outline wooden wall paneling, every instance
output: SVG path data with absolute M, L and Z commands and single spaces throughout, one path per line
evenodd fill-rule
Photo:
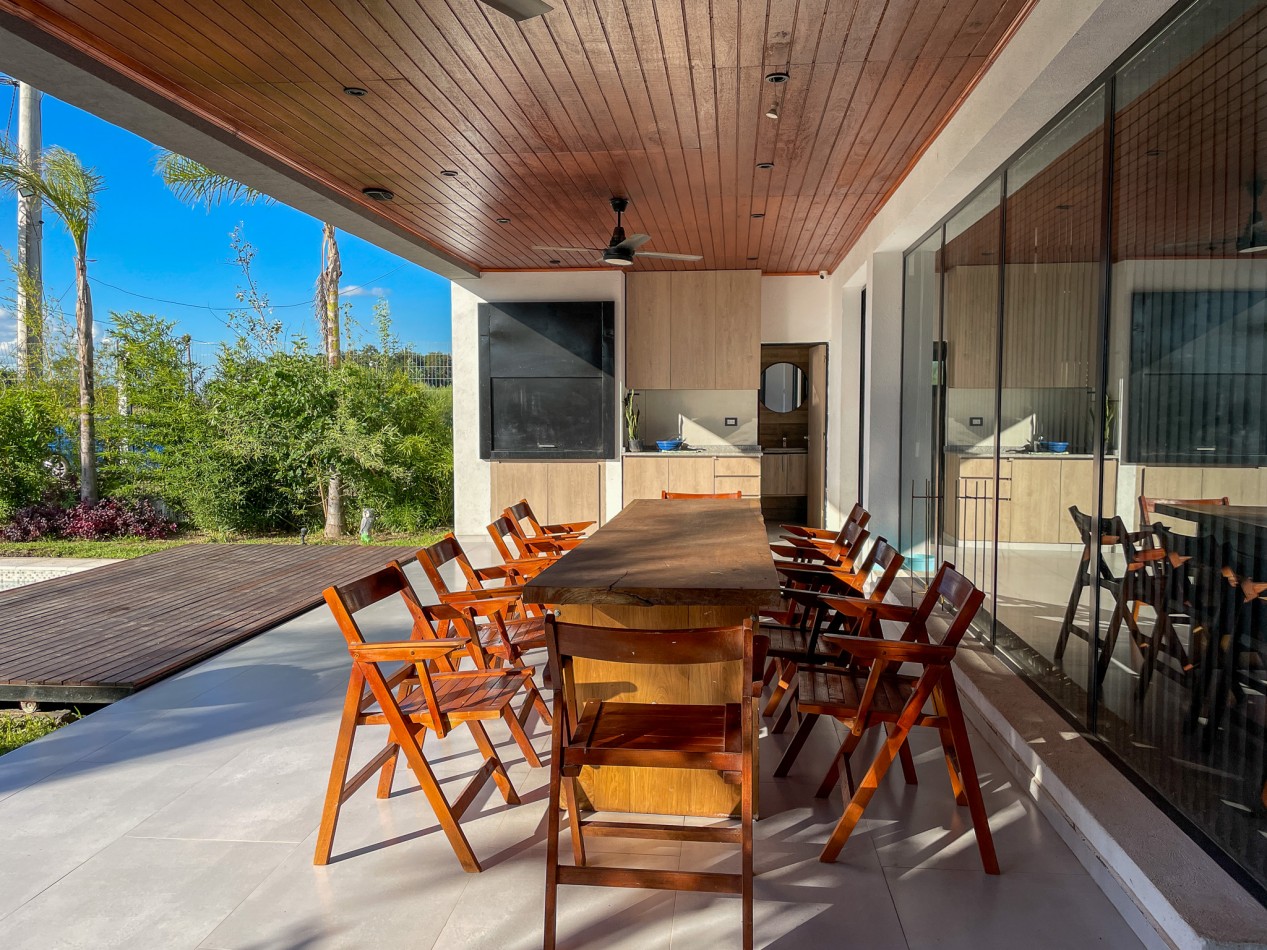
M 595 461 L 547 462 L 547 506 L 549 523 L 560 523 L 578 521 L 594 521 L 601 524 L 604 519 L 603 495 L 604 491 L 603 462 Z
M 695 458 L 677 456 L 668 459 L 668 490 L 673 492 L 710 493 L 714 491 L 714 459 L 708 456 Z
M 622 507 L 635 500 L 644 498 L 655 499 L 661 497 L 661 492 L 668 488 L 669 480 L 668 469 L 669 459 L 652 456 L 625 456 L 623 462 L 623 496 Z
M 719 271 L 716 276 L 716 317 L 715 384 L 718 389 L 738 390 L 759 388 L 761 356 L 761 308 L 760 271 Z
M 626 373 L 625 385 L 630 389 L 670 389 L 672 302 L 670 290 L 670 274 L 666 272 L 629 273 L 626 279 L 625 341 Z
M 671 321 L 670 387 L 676 389 L 716 389 L 715 343 L 716 339 L 716 273 L 711 271 L 687 272 L 675 272 L 670 275 Z
M 505 462 L 495 461 L 491 463 L 491 479 L 490 520 L 500 516 L 505 508 L 523 498 L 527 499 L 540 519 L 550 521 L 553 517 L 549 510 L 549 462 Z

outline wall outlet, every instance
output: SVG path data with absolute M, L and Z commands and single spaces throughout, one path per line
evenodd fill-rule
M 984 422 L 984 418 L 980 416 L 972 416 L 969 421 L 969 425 L 973 427 L 978 427 L 983 426 Z
M 724 425 L 727 427 L 738 427 L 738 417 L 724 417 Z

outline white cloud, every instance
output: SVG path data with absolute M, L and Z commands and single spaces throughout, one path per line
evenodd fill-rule
M 339 294 L 344 297 L 353 297 L 370 296 L 379 298 L 389 296 L 391 292 L 390 288 L 378 287 L 368 287 L 361 285 L 352 284 L 344 287 L 340 287 Z

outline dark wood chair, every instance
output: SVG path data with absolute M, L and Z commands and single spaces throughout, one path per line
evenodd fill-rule
M 504 669 L 457 670 L 458 660 L 472 649 L 472 638 L 450 635 L 466 621 L 461 611 L 448 605 L 422 606 L 401 567 L 396 562 L 355 582 L 325 589 L 324 596 L 346 640 L 353 661 L 333 758 L 313 862 L 320 866 L 329 863 L 341 805 L 377 772 L 379 799 L 390 795 L 398 757 L 403 753 L 463 868 L 473 873 L 482 869 L 460 825 L 460 819 L 491 777 L 508 804 L 519 804 L 519 798 L 482 723 L 501 718 L 522 747 L 532 748 L 511 705 L 528 681 L 528 671 Z M 468 727 L 484 760 L 460 794 L 450 802 L 422 750 L 428 731 L 441 740 L 461 725 Z M 410 624 L 407 640 L 366 643 L 354 614 L 398 594 L 403 598 Z M 349 780 L 348 772 L 356 731 L 362 726 L 388 726 L 388 744 Z M 400 668 L 386 673 L 382 665 Z
M 752 947 L 753 845 L 753 691 L 745 686 L 725 705 L 650 704 L 592 700 L 578 705 L 573 659 L 668 666 L 743 661 L 746 685 L 754 680 L 754 639 L 751 621 L 735 627 L 667 631 L 603 628 L 547 620 L 547 636 L 554 679 L 561 686 L 555 692 L 547 846 L 547 875 L 544 948 L 554 948 L 559 885 L 586 885 L 704 891 L 741 894 L 743 947 Z M 582 767 L 676 768 L 715 771 L 741 787 L 741 815 L 738 827 L 598 821 L 582 817 L 576 783 Z M 696 872 L 600 867 L 587 864 L 586 837 L 628 837 L 740 844 L 742 857 L 740 873 Z M 559 862 L 560 799 L 566 803 L 574 864 L 565 865 Z
M 839 782 L 840 772 L 868 729 L 883 724 L 887 735 L 867 773 L 854 790 L 852 781 L 847 785 L 845 810 L 819 857 L 824 863 L 835 861 L 895 758 L 902 757 L 908 783 L 916 782 L 907 742 L 911 728 L 919 726 L 938 730 L 956 803 L 968 806 L 984 868 L 990 874 L 1000 873 L 951 664 L 958 646 L 983 601 L 984 594 L 945 562 L 918 607 L 840 599 L 835 605 L 872 621 L 899 620 L 907 625 L 899 641 L 873 637 L 827 635 L 851 661 L 847 667 L 820 666 L 803 668 L 798 675 L 797 702 L 804 719 L 775 773 L 784 776 L 820 716 L 830 716 L 850 728 L 817 792 L 823 797 Z M 928 622 L 939 603 L 944 603 L 950 616 L 939 641 Z M 918 667 L 918 674 L 900 672 L 906 663 Z M 931 700 L 934 712 L 925 712 Z
M 871 517 L 869 512 L 859 503 L 855 503 L 847 517 L 838 531 L 794 525 L 784 524 L 780 526 L 787 534 L 806 539 L 814 539 L 831 542 L 842 535 L 849 524 L 856 523 L 861 527 L 866 527 Z
M 521 523 L 526 521 L 530 528 L 529 536 L 553 536 L 580 535 L 598 522 L 592 521 L 566 522 L 554 524 L 542 524 L 536 516 L 528 500 L 524 498 L 504 510 L 504 514 L 517 522 Z
M 743 496 L 742 491 L 737 490 L 732 492 L 714 493 L 699 493 L 671 492 L 667 490 L 662 490 L 661 497 L 662 500 L 673 499 L 741 499 Z
M 792 565 L 780 566 L 779 570 L 789 582 L 800 582 L 802 586 L 785 588 L 783 592 L 788 601 L 798 607 L 795 623 L 762 625 L 762 630 L 769 638 L 767 680 L 775 684 L 763 713 L 766 717 L 774 715 L 784 694 L 795 684 L 798 665 L 820 660 L 820 636 L 824 633 L 859 633 L 860 625 L 857 620 L 835 609 L 827 595 L 883 602 L 904 563 L 904 557 L 884 538 L 877 538 L 854 572 L 813 570 Z M 794 705 L 789 701 L 785 714 L 776 724 L 773 731 L 779 734 L 785 727 Z M 835 655 L 838 651 L 831 649 L 828 655 Z
M 560 554 L 547 552 L 533 553 L 525 547 L 519 548 L 520 539 L 509 518 L 503 516 L 495 519 L 487 527 L 487 531 L 504 565 L 513 576 L 515 583 L 522 583 L 538 574 L 556 560 Z M 512 551 L 512 545 L 518 547 L 518 551 Z
M 850 522 L 830 541 L 823 541 L 785 536 L 781 541 L 771 544 L 771 552 L 778 557 L 796 562 L 821 564 L 837 569 L 852 570 L 854 561 L 860 553 L 869 535 L 869 531 L 858 522 Z
M 516 546 L 524 556 L 546 554 L 558 556 L 574 548 L 584 541 L 585 535 L 580 531 L 550 531 L 550 529 L 567 527 L 563 525 L 540 525 L 532 515 L 530 505 L 524 500 L 503 510 L 503 517 L 507 519 L 515 538 Z M 588 526 L 592 522 L 577 522 Z

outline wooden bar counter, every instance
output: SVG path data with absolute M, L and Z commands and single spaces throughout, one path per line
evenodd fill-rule
M 637 629 L 681 629 L 735 624 L 779 605 L 778 582 L 758 501 L 706 500 L 636 500 L 583 543 L 525 585 L 525 601 L 555 606 L 563 619 L 578 623 Z M 739 787 L 724 783 L 718 774 L 680 770 L 607 768 L 582 772 L 581 786 L 595 810 L 724 817 L 738 813 Z M 716 703 L 735 697 L 741 675 L 739 662 L 673 667 L 644 666 L 577 660 L 578 701 L 593 699 L 653 702 Z

